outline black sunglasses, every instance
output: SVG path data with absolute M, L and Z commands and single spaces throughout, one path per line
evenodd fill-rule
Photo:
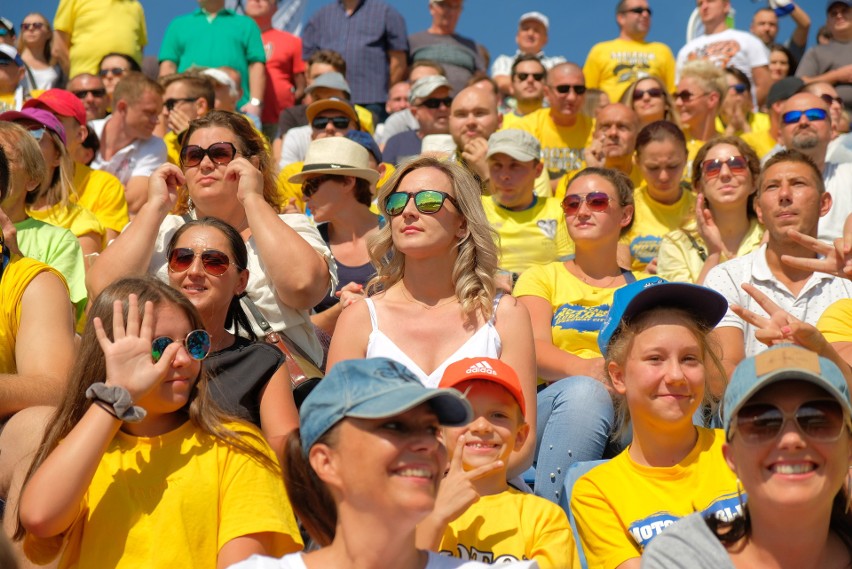
M 83 90 L 73 91 L 71 92 L 79 99 L 84 99 L 90 94 L 96 98 L 102 98 L 106 96 L 106 89 L 102 88 L 96 89 L 87 89 Z
M 820 98 L 824 101 L 830 106 L 833 102 L 843 106 L 843 99 L 840 97 L 833 97 L 828 93 L 820 95 Z
M 568 94 L 572 90 L 578 95 L 582 95 L 586 92 L 587 88 L 585 85 L 578 85 L 564 84 L 562 85 L 557 85 L 553 87 L 558 93 L 563 94 Z
M 409 201 L 413 198 L 416 209 L 421 213 L 428 214 L 435 214 L 442 208 L 445 201 L 450 201 L 458 211 L 460 209 L 457 201 L 447 193 L 436 190 L 421 190 L 413 193 L 397 192 L 389 194 L 385 200 L 385 210 L 388 216 L 394 217 L 402 214 Z
M 129 70 L 125 68 L 121 68 L 115 67 L 117 68 L 110 68 L 102 69 L 98 72 L 100 77 L 105 77 L 111 74 L 115 76 L 121 76 Z
M 431 109 L 438 109 L 442 104 L 448 108 L 452 105 L 453 98 L 448 96 L 443 98 L 428 98 L 423 100 L 419 105 Z
M 652 10 L 647 7 L 636 7 L 634 8 L 626 9 L 621 11 L 621 13 L 631 13 L 639 15 L 646 13 L 650 16 L 652 15 Z
M 172 98 L 166 99 L 163 103 L 163 105 L 170 113 L 178 103 L 185 102 L 193 102 L 199 99 L 197 97 L 188 97 L 184 98 Z
M 227 165 L 234 159 L 238 152 L 235 146 L 229 142 L 218 142 L 211 145 L 206 149 L 196 145 L 190 145 L 186 146 L 181 149 L 180 158 L 181 165 L 186 168 L 198 166 L 203 160 L 205 156 L 209 156 L 210 160 L 217 165 Z
M 348 128 L 351 121 L 349 117 L 343 116 L 337 116 L 335 117 L 318 117 L 313 120 L 311 124 L 312 128 L 319 130 L 325 129 L 330 122 L 332 123 L 334 128 L 340 130 Z
M 639 100 L 643 98 L 645 94 L 652 98 L 662 98 L 664 93 L 663 89 L 658 87 L 654 87 L 645 90 L 635 89 L 633 93 L 632 97 L 634 101 Z
M 696 95 L 686 90 L 682 90 L 684 91 L 677 92 L 672 95 L 675 100 L 682 100 L 688 103 L 694 98 L 695 99 L 701 98 L 707 95 L 709 93 L 704 93 Z
M 525 81 L 531 76 L 535 81 L 540 82 L 544 79 L 545 75 L 546 74 L 542 72 L 536 73 L 519 72 L 514 75 L 521 81 Z
M 306 198 L 310 197 L 317 192 L 319 188 L 324 182 L 338 178 L 340 178 L 340 176 L 329 174 L 325 174 L 303 180 L 302 185 L 302 193 Z

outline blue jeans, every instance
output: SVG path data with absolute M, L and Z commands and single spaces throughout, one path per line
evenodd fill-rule
M 567 468 L 575 462 L 601 459 L 607 447 L 614 422 L 614 411 L 611 396 L 600 381 L 587 376 L 574 376 L 557 381 L 537 394 L 537 434 L 535 462 L 536 473 L 534 493 L 557 504 L 561 493 Z

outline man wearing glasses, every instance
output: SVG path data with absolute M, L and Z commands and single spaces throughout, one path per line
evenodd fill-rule
M 428 135 L 449 134 L 449 120 L 452 101 L 450 83 L 443 75 L 430 75 L 419 79 L 412 85 L 409 95 L 410 109 L 420 125 L 417 131 L 406 131 L 393 136 L 388 140 L 383 151 L 383 158 L 384 162 L 395 165 L 412 156 L 420 154 L 423 138 Z
M 582 70 L 577 64 L 569 62 L 555 66 L 548 74 L 545 94 L 550 104 L 550 108 L 543 108 L 528 115 L 518 122 L 516 126 L 533 134 L 541 143 L 542 160 L 548 172 L 552 190 L 556 187 L 560 178 L 569 171 L 580 169 L 583 164 L 583 153 L 594 123 L 594 119 L 581 113 L 586 91 L 585 79 Z
M 86 118 L 88 121 L 106 118 L 107 112 L 108 100 L 106 90 L 103 81 L 99 76 L 87 73 L 81 73 L 71 79 L 67 85 L 67 89 L 83 102 L 86 113 Z
M 747 32 L 728 28 L 727 18 L 730 8 L 730 0 L 697 0 L 699 14 L 706 33 L 690 41 L 679 52 L 677 58 L 677 72 L 679 77 L 684 65 L 693 60 L 708 60 L 721 69 L 732 67 L 739 69 L 747 76 L 753 86 L 756 97 L 755 104 L 763 104 L 771 84 L 771 78 L 769 72 L 769 52 L 758 38 Z
M 511 93 L 514 104 L 509 103 L 509 107 L 504 110 L 502 128 L 513 128 L 521 118 L 542 108 L 544 100 L 544 89 L 547 70 L 542 61 L 535 55 L 522 54 L 517 57 L 511 69 Z M 508 98 L 503 102 L 509 102 Z
M 620 0 L 616 6 L 616 20 L 620 30 L 618 38 L 596 44 L 590 51 L 583 69 L 588 87 L 600 89 L 607 93 L 611 102 L 619 101 L 623 93 L 632 82 L 647 76 L 654 76 L 662 80 L 671 92 L 675 82 L 675 63 L 673 54 L 667 45 L 657 42 L 646 42 L 645 39 L 650 30 L 652 12 L 647 0 Z
M 808 84 L 821 81 L 830 83 L 835 86 L 839 95 L 843 100 L 847 111 L 852 111 L 852 0 L 828 0 L 826 8 L 827 14 L 827 21 L 826 25 L 831 35 L 831 39 L 827 44 L 814 46 L 807 52 L 796 70 L 796 76 L 801 78 Z

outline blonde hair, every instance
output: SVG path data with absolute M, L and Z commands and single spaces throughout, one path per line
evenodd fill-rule
M 7 158 L 10 163 L 18 160 L 26 176 L 40 187 L 45 182 L 46 174 L 46 164 L 38 143 L 25 128 L 18 124 L 6 121 L 0 121 L 0 139 L 7 148 L 5 150 Z
M 26 204 L 34 204 L 39 198 L 44 197 L 50 206 L 59 204 L 63 207 L 68 207 L 71 203 L 70 198 L 76 195 L 73 183 L 74 162 L 58 135 L 49 129 L 45 129 L 44 136 L 49 137 L 56 151 L 60 157 L 59 163 L 49 179 L 46 174 L 37 191 L 26 194 Z M 47 164 L 44 172 L 47 174 Z
M 705 92 L 714 92 L 718 94 L 720 103 L 724 98 L 728 88 L 724 70 L 717 67 L 711 62 L 704 60 L 697 60 L 686 63 L 683 67 L 680 74 L 681 79 L 686 78 L 695 79 Z
M 403 179 L 413 171 L 423 168 L 436 168 L 449 179 L 453 187 L 460 215 L 463 217 L 467 233 L 458 243 L 458 255 L 455 260 L 452 275 L 453 284 L 463 312 L 468 315 L 479 313 L 485 318 L 491 317 L 496 288 L 494 281 L 498 265 L 497 236 L 486 218 L 481 201 L 481 189 L 474 176 L 459 164 L 429 156 L 422 156 L 401 165 L 378 191 L 377 199 L 381 213 L 386 219 L 390 220 L 385 207 L 385 201 L 390 194 L 396 192 Z M 395 248 L 390 222 L 386 223 L 369 242 L 370 259 L 377 270 L 376 276 L 367 284 L 367 293 L 371 295 L 388 289 L 403 278 L 405 271 L 405 255 Z
M 682 128 L 677 110 L 673 99 L 667 88 L 666 84 L 659 78 L 651 75 L 638 79 L 630 84 L 630 85 L 620 98 L 619 102 L 626 105 L 635 111 L 635 103 L 633 99 L 633 95 L 639 82 L 648 80 L 654 82 L 663 93 L 664 111 L 663 119 L 673 123 L 679 127 L 677 128 Z

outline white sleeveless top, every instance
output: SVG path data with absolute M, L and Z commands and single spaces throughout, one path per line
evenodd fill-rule
M 417 376 L 426 387 L 433 388 L 437 387 L 446 368 L 451 364 L 461 359 L 469 357 L 484 357 L 499 358 L 502 352 L 502 345 L 500 337 L 495 325 L 497 307 L 502 297 L 500 292 L 494 299 L 492 317 L 469 338 L 451 355 L 445 360 L 429 375 L 425 372 L 389 338 L 379 329 L 376 311 L 373 301 L 369 298 L 365 299 L 369 310 L 372 328 L 369 338 L 366 353 L 366 358 L 379 357 L 385 357 L 401 363 Z

